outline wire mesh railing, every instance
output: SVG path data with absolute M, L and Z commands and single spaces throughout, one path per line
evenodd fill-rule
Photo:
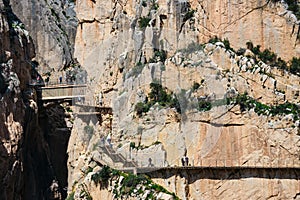
M 83 97 L 85 94 L 85 85 L 58 85 L 56 86 L 46 87 L 42 87 L 42 97 L 43 99 L 52 98 L 66 98 L 79 97 Z
M 226 168 L 259 168 L 268 169 L 268 168 L 272 169 L 289 168 L 293 168 L 300 169 L 300 160 L 293 158 L 284 159 L 264 160 L 255 160 L 247 159 L 249 160 L 241 159 L 211 159 L 207 158 L 197 159 L 190 158 L 188 163 L 186 165 L 182 165 L 181 158 L 172 162 L 168 162 L 165 157 L 163 157 L 154 152 L 136 152 L 132 153 L 131 151 L 121 155 L 123 161 L 131 161 L 135 163 L 135 167 L 140 169 L 144 168 L 150 170 L 156 170 L 164 168 L 185 168 L 189 169 L 202 168 L 221 168 L 219 169 Z M 108 154 L 122 154 L 116 152 L 113 148 L 111 144 L 106 143 L 102 145 L 104 145 L 107 150 Z M 122 167 L 117 167 L 122 170 Z M 111 157 L 113 155 L 107 155 Z

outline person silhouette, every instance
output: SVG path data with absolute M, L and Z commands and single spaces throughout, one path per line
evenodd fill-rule
M 185 166 L 188 166 L 189 160 L 189 159 L 186 155 L 185 157 L 185 161 L 184 159 Z
M 149 162 L 148 167 L 154 167 L 154 163 L 153 165 L 152 160 L 150 157 L 148 160 Z

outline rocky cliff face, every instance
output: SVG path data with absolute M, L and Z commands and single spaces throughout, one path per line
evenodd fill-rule
M 237 50 L 242 47 L 246 49 L 246 42 L 252 41 L 256 45 L 261 45 L 262 49 L 269 48 L 287 61 L 293 56 L 299 56 L 297 33 L 299 28 L 295 15 L 288 11 L 285 3 L 270 1 L 249 1 L 243 2 L 221 1 L 176 1 L 81 1 L 76 3 L 76 10 L 79 21 L 76 38 L 75 55 L 88 72 L 89 78 L 88 103 L 94 105 L 99 102 L 99 93 L 103 92 L 103 105 L 112 107 L 114 115 L 105 117 L 103 123 L 91 120 L 78 120 L 72 134 L 68 151 L 70 156 L 69 177 L 70 191 L 83 191 L 80 183 L 84 183 L 90 191 L 95 191 L 88 178 L 92 175 L 81 169 L 93 168 L 95 163 L 114 165 L 115 161 L 104 152 L 97 154 L 97 147 L 103 138 L 112 132 L 113 148 L 127 159 L 137 161 L 139 166 L 149 166 L 149 157 L 155 166 L 179 166 L 181 157 L 186 153 L 192 166 L 243 166 L 276 167 L 299 166 L 299 112 L 286 107 L 274 115 L 270 109 L 289 102 L 299 109 L 299 76 L 258 60 L 251 50 L 241 54 L 221 42 L 207 43 L 208 39 L 213 37 L 228 38 L 232 47 Z M 252 172 L 240 170 L 237 180 L 224 181 L 224 188 L 215 185 L 219 183 L 213 176 L 205 177 L 196 177 L 188 172 L 177 177 L 176 173 L 169 176 L 157 178 L 157 182 L 163 185 L 183 199 L 215 199 L 248 198 L 240 194 L 255 194 L 257 198 L 279 197 L 286 198 L 298 198 L 299 183 L 292 169 L 290 177 L 277 177 L 275 182 L 263 176 L 254 181 Z M 165 106 L 166 102 L 151 103 L 151 83 L 157 83 L 173 98 L 177 98 L 180 112 L 176 109 Z M 81 137 L 87 137 L 88 133 L 79 132 L 87 126 L 94 127 L 95 133 L 85 142 L 79 142 Z M 243 97 L 244 104 L 227 103 L 227 99 L 239 97 L 244 94 L 248 94 Z M 255 183 L 266 183 L 270 189 L 257 193 L 262 187 Z M 230 191 L 240 197 L 230 196 L 221 191 Z M 254 174 L 269 173 L 267 168 L 265 172 L 253 170 Z M 141 114 L 137 114 L 137 105 L 142 105 Z M 231 177 L 230 172 L 224 172 L 226 177 Z M 290 185 L 292 189 L 288 191 L 284 189 Z M 92 192 L 93 197 L 101 194 Z M 292 112 L 282 111 L 287 109 Z
M 76 13 L 74 11 L 74 3 L 68 0 L 58 1 L 54 0 L 48 1 L 33 1 L 30 0 L 26 1 L 11 1 L 12 11 L 16 14 L 25 26 L 34 42 L 36 55 L 35 59 L 40 63 L 39 72 L 44 73 L 62 70 L 63 68 L 68 66 L 73 60 L 73 54 L 74 50 L 73 48 L 77 25 Z
M 1 181 L 0 194 L 0 199 L 16 199 L 21 198 L 23 191 L 24 180 L 22 172 L 24 167 L 23 163 L 24 159 L 22 150 L 23 142 L 25 118 L 25 103 L 22 99 L 21 95 L 31 77 L 30 73 L 31 67 L 26 61 L 31 59 L 34 55 L 34 51 L 32 42 L 28 36 L 27 31 L 20 26 L 16 17 L 11 11 L 10 7 L 6 1 L 0 1 L 0 12 L 0 41 L 1 45 L 0 52 L 1 74 L 0 78 L 1 82 L 1 92 L 0 96 L 1 116 L 0 124 L 1 130 L 0 134 L 1 142 L 0 148 L 1 150 L 0 162 L 1 168 L 0 177 Z
M 0 126 L 0 137 L 1 141 L 0 150 L 0 178 L 1 182 L 0 193 L 0 199 L 60 199 L 66 197 L 66 190 L 62 189 L 67 186 L 67 180 L 66 163 L 67 159 L 66 150 L 69 137 L 69 130 L 66 126 L 65 117 L 66 119 L 64 107 L 52 105 L 52 108 L 43 109 L 43 105 L 38 100 L 40 93 L 37 86 L 32 85 L 41 77 L 36 70 L 38 62 L 32 62 L 36 55 L 34 42 L 24 24 L 12 9 L 11 1 L 0 1 L 0 42 L 1 46 L 0 51 L 0 111 L 1 115 Z
M 97 199 L 101 198 L 142 199 L 149 198 L 174 199 L 175 195 L 182 199 L 231 199 L 265 198 L 299 199 L 299 189 L 299 74 L 290 72 L 288 68 L 282 69 L 278 57 L 287 60 L 299 55 L 299 24 L 296 16 L 284 1 L 226 1 L 222 0 L 210 1 L 177 0 L 173 1 L 150 0 L 132 1 L 95 1 L 91 0 L 71 1 L 26 1 L 12 2 L 5 0 L 0 2 L 1 15 L 0 32 L 0 54 L 1 72 L 0 81 L 1 113 L 0 128 L 1 132 L 0 161 L 1 199 L 65 199 L 67 187 L 70 196 L 76 199 L 89 198 Z M 34 57 L 40 63 L 39 72 L 45 74 L 59 71 L 78 60 L 88 74 L 88 85 L 85 105 L 71 107 L 78 116 L 73 119 L 68 105 L 44 104 L 37 103 L 38 92 L 27 85 L 38 75 L 31 64 Z M 132 167 L 141 167 L 154 182 L 150 182 L 144 177 L 131 176 L 114 171 L 103 172 L 105 164 L 117 169 L 132 170 Z M 276 63 L 263 60 L 251 46 L 250 41 L 264 49 L 269 49 L 277 54 Z M 214 170 L 184 169 L 175 168 L 181 165 L 181 157 L 188 156 L 190 166 L 212 166 Z M 171 168 L 152 171 L 154 167 L 169 167 Z M 108 142 L 107 137 L 111 137 L 112 142 Z M 166 190 L 154 183 L 162 185 Z M 92 114 L 85 115 L 79 112 Z M 68 129 L 73 126 L 72 132 Z

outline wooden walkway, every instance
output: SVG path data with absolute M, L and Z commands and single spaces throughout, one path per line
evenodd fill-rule
M 204 159 L 195 165 L 194 166 L 192 162 L 189 166 L 183 166 L 174 164 L 169 164 L 165 162 L 158 165 L 151 164 L 152 166 L 147 165 L 143 164 L 137 160 L 127 159 L 123 156 L 122 160 L 129 162 L 134 164 L 131 166 L 127 166 L 123 165 L 122 167 L 114 164 L 108 166 L 115 169 L 126 172 L 130 172 L 136 174 L 145 174 L 153 172 L 162 172 L 168 170 L 170 171 L 199 170 L 250 170 L 254 169 L 261 170 L 295 170 L 300 173 L 300 160 L 297 159 L 293 160 L 279 160 L 275 162 L 256 162 L 251 160 L 247 161 L 240 162 L 235 160 L 222 160 Z M 105 153 L 108 157 L 110 157 L 113 163 L 119 163 L 119 160 L 114 159 L 115 155 L 117 154 L 112 147 L 107 144 L 101 146 L 106 150 Z
M 83 99 L 85 96 L 86 85 L 74 85 L 60 84 L 58 85 L 53 85 L 41 87 L 40 88 L 42 92 L 42 101 L 51 101 L 68 100 L 79 99 Z
M 95 115 L 106 114 L 112 114 L 112 107 L 100 106 L 92 105 L 80 104 L 76 104 L 74 105 L 80 108 L 80 111 L 76 114 L 78 115 L 82 115 L 82 116 L 86 115 L 90 115 L 95 114 Z
M 270 165 L 266 166 L 258 165 L 242 165 L 240 166 L 177 166 L 157 167 L 131 167 L 117 168 L 117 170 L 134 173 L 135 174 L 143 174 L 151 172 L 169 170 L 207 170 L 211 169 L 212 170 L 229 170 L 248 169 L 254 169 L 263 170 L 268 169 L 272 170 L 287 169 L 300 171 L 300 165 L 294 166 L 291 165 L 289 166 Z

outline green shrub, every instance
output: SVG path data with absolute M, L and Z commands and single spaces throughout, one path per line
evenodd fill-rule
M 145 199 L 155 199 L 155 193 L 163 192 L 164 193 L 169 194 L 173 196 L 175 200 L 179 200 L 179 198 L 173 193 L 171 193 L 161 186 L 153 182 L 148 176 L 140 174 L 141 175 L 135 175 L 131 173 L 127 174 L 124 173 L 120 174 L 120 173 L 117 175 L 121 175 L 125 178 L 120 182 L 120 185 L 117 184 L 113 190 L 113 193 L 117 199 L 126 199 L 130 196 L 143 194 L 142 193 L 145 191 L 151 191 Z M 143 187 L 141 187 L 137 186 L 139 185 Z
M 168 107 L 175 108 L 177 112 L 181 113 L 180 105 L 178 99 L 172 94 L 174 93 L 167 93 L 166 89 L 161 86 L 163 85 L 156 83 L 151 83 L 150 86 L 151 91 L 150 92 L 148 95 L 148 96 L 150 100 L 145 103 L 140 102 L 135 105 L 135 111 L 139 117 L 143 114 L 142 113 L 148 112 L 151 106 L 152 106 L 156 103 L 163 107 Z
M 299 74 L 300 72 L 300 58 L 293 57 L 291 61 L 289 62 L 291 63 L 290 68 L 290 72 L 295 74 Z
M 149 97 L 151 101 L 156 102 L 161 102 L 159 103 L 163 104 L 169 101 L 170 99 L 170 95 L 168 95 L 166 91 L 164 90 L 166 89 L 163 89 L 162 85 L 157 83 L 151 83 L 150 86 L 151 92 L 149 93 Z
M 155 0 L 153 0 L 151 7 L 151 10 L 158 10 L 159 6 L 158 3 L 155 3 Z
M 245 55 L 243 54 L 247 51 L 245 50 L 247 49 L 242 48 L 238 49 L 236 53 L 238 56 L 243 55 Z
M 215 37 L 209 39 L 208 43 L 216 44 L 214 43 L 219 42 L 221 41 L 217 36 L 213 36 Z
M 101 184 L 100 187 L 103 188 L 107 188 L 108 186 L 108 182 L 109 180 L 112 176 L 112 172 L 110 168 L 111 167 L 106 166 L 102 166 L 104 167 L 99 171 L 92 175 L 91 180 L 95 182 L 96 185 Z
M 144 0 L 142 2 L 142 6 L 145 7 L 147 7 L 147 2 Z
M 289 67 L 286 62 L 279 57 L 278 59 L 277 56 L 277 55 L 269 50 L 267 50 L 267 49 L 262 52 L 260 52 L 259 47 L 260 47 L 259 45 L 252 51 L 255 52 L 258 56 L 258 58 L 267 64 L 274 67 L 275 66 L 279 68 L 279 69 L 288 70 L 292 73 L 298 75 L 299 75 L 300 71 L 300 58 L 293 57 L 292 60 L 289 61 L 290 65 Z
M 247 41 L 249 42 L 246 42 L 247 49 L 251 50 L 252 51 L 254 47 L 253 43 L 251 41 Z
M 200 86 L 200 84 L 196 82 L 195 81 L 192 87 L 192 91 L 193 91 L 197 90 Z
M 230 43 L 228 39 L 226 38 L 221 42 L 223 42 L 226 50 L 230 50 L 234 52 L 234 50 L 230 45 Z
M 206 100 L 198 100 L 198 110 L 201 111 L 209 111 L 212 107 L 212 106 L 211 102 L 210 102 Z
M 74 198 L 75 194 L 75 192 L 74 191 L 72 192 L 67 196 L 66 200 L 75 200 L 75 196 Z
M 154 53 L 153 58 L 152 57 L 149 61 L 149 63 L 155 63 L 159 61 L 163 62 L 164 63 L 167 58 L 167 52 L 164 50 L 154 49 Z
M 288 5 L 288 10 L 292 11 L 294 13 L 298 20 L 300 19 L 300 10 L 298 2 L 298 0 L 285 0 L 285 1 Z
M 252 51 L 255 55 L 259 55 L 260 53 L 260 47 L 262 46 L 258 45 L 255 47 L 253 47 Z
M 139 23 L 139 27 L 142 28 L 146 28 L 149 24 L 149 23 L 151 20 L 151 18 L 147 17 L 141 17 L 138 22 Z
M 193 17 L 194 17 L 195 10 L 188 9 L 190 10 L 186 13 L 185 14 L 183 18 L 184 23 L 185 22 Z
M 130 174 L 124 178 L 123 183 L 122 181 L 123 186 L 127 187 L 134 188 L 139 184 L 145 184 L 149 183 L 149 179 L 144 175 L 138 175 Z
M 298 19 L 300 19 L 300 10 L 298 2 L 298 0 L 283 0 L 287 3 L 288 7 L 287 10 L 289 10 L 293 12 L 297 18 Z M 274 3 L 280 2 L 280 0 L 270 0 Z
M 130 147 L 131 149 L 135 149 L 136 147 L 135 142 L 130 142 Z
M 287 63 L 279 57 L 276 62 L 275 65 L 276 66 L 281 69 L 286 70 L 288 69 Z
M 275 53 L 270 51 L 269 49 L 265 49 L 264 51 L 259 53 L 259 58 L 264 62 L 267 64 L 272 65 L 274 65 L 277 59 L 277 57 Z
M 229 104 L 235 104 L 240 106 L 241 111 L 244 111 L 249 110 L 254 108 L 254 111 L 259 115 L 268 115 L 270 114 L 274 116 L 283 114 L 285 115 L 289 114 L 293 114 L 295 120 L 299 119 L 300 111 L 299 107 L 295 104 L 293 104 L 289 102 L 282 104 L 270 106 L 264 104 L 248 96 L 247 93 L 243 93 L 245 94 L 240 94 L 235 98 L 229 99 Z
M 134 111 L 135 109 L 136 114 L 140 117 L 142 116 L 142 113 L 144 113 L 148 112 L 150 108 L 149 104 L 141 102 L 138 102 L 135 106 Z
M 285 114 L 293 114 L 294 118 L 294 120 L 297 120 L 298 119 L 300 114 L 300 110 L 298 106 L 289 102 L 286 102 L 286 103 L 275 106 L 272 106 L 270 112 L 272 115 Z

